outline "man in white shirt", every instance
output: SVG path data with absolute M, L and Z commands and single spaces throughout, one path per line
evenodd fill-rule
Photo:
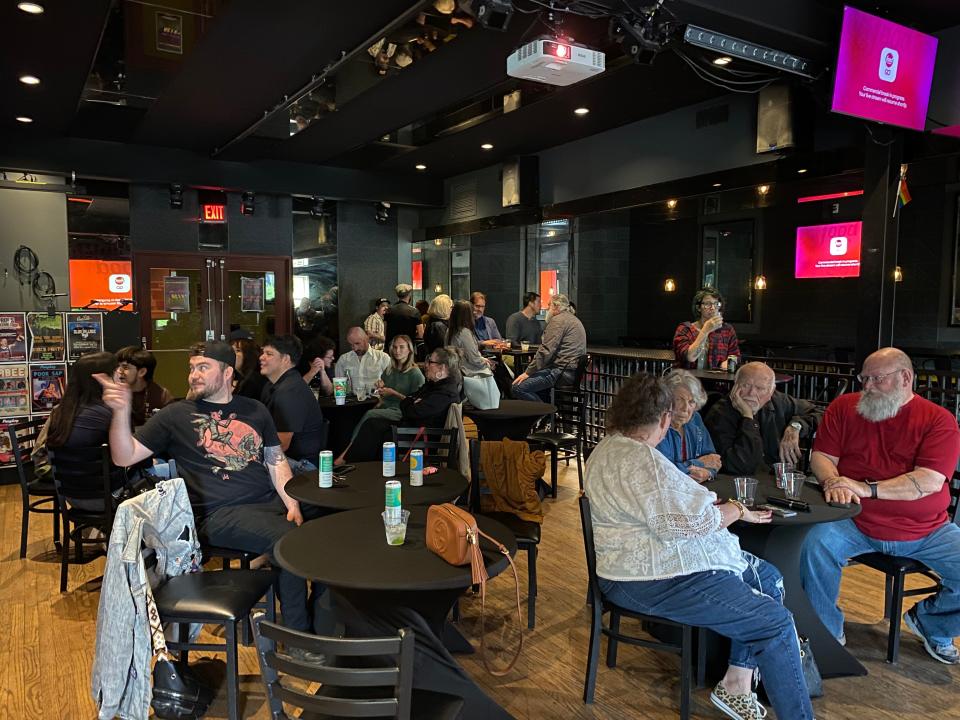
M 351 348 L 349 352 L 343 354 L 338 360 L 335 367 L 335 373 L 337 377 L 350 377 L 355 393 L 362 387 L 369 393 L 380 378 L 383 371 L 389 367 L 391 363 L 388 353 L 370 347 L 369 339 L 365 330 L 360 327 L 351 327 L 347 334 L 347 340 Z

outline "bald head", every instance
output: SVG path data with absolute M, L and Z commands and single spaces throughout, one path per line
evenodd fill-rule
M 762 362 L 750 362 L 745 364 L 738 370 L 732 392 L 737 392 L 740 396 L 751 408 L 755 413 L 770 401 L 775 389 L 775 372 Z
M 913 371 L 913 365 L 908 355 L 901 350 L 893 347 L 886 347 L 878 350 L 868 356 L 864 363 L 864 374 L 868 374 L 866 371 L 868 365 L 882 365 L 891 369 Z
M 347 333 L 347 341 L 353 351 L 361 356 L 366 353 L 369 348 L 369 340 L 365 331 L 359 327 L 351 327 Z

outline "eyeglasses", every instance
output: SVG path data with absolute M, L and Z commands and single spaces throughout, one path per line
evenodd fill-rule
M 885 378 L 900 371 L 898 369 L 887 373 L 876 375 L 868 375 L 858 374 L 856 377 L 862 386 L 866 386 L 869 382 L 876 384 L 880 384 Z
M 711 308 L 715 307 L 719 308 L 723 303 L 710 301 L 705 301 L 700 303 L 701 307 Z
M 439 365 L 443 365 L 443 363 L 442 362 L 431 359 L 428 358 L 425 362 L 425 364 Z

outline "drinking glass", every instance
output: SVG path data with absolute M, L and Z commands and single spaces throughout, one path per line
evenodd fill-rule
M 784 474 L 790 472 L 795 472 L 795 465 L 790 462 L 779 462 L 773 464 L 773 469 L 775 474 L 777 487 L 779 489 L 784 489 Z
M 756 490 L 758 483 L 758 479 L 747 477 L 738 477 L 734 479 L 737 497 L 737 500 L 748 508 L 752 508 L 755 502 Z
M 385 511 L 381 514 L 383 518 L 386 538 L 388 545 L 396 546 L 404 544 L 406 532 L 410 511 L 402 509 L 400 518 L 393 517 L 389 517 Z
M 801 472 L 789 472 L 784 474 L 784 488 L 785 496 L 789 499 L 800 500 L 803 488 L 806 478 L 805 474 Z
M 523 342 L 522 340 L 521 344 L 521 348 L 522 352 L 528 352 L 530 347 L 529 342 Z

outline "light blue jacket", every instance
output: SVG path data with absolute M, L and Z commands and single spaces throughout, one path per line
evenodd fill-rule
M 704 467 L 703 463 L 697 459 L 703 455 L 716 453 L 713 442 L 698 412 L 694 412 L 693 417 L 682 427 L 686 442 L 687 460 L 682 460 L 682 449 L 680 433 L 671 426 L 657 448 L 666 457 L 680 470 L 688 474 L 691 466 Z M 710 470 L 711 478 L 716 476 L 717 470 Z
M 108 720 L 117 716 L 125 720 L 147 720 L 152 699 L 151 658 L 155 653 L 167 649 L 162 634 L 152 638 L 146 607 L 153 604 L 152 589 L 175 575 L 200 570 L 201 554 L 192 510 L 183 479 L 175 478 L 159 482 L 155 489 L 124 502 L 117 510 L 110 538 L 98 612 L 95 655 L 92 673 L 92 694 L 98 706 L 100 720 Z M 148 571 L 144 563 L 141 542 L 156 553 L 156 566 Z

